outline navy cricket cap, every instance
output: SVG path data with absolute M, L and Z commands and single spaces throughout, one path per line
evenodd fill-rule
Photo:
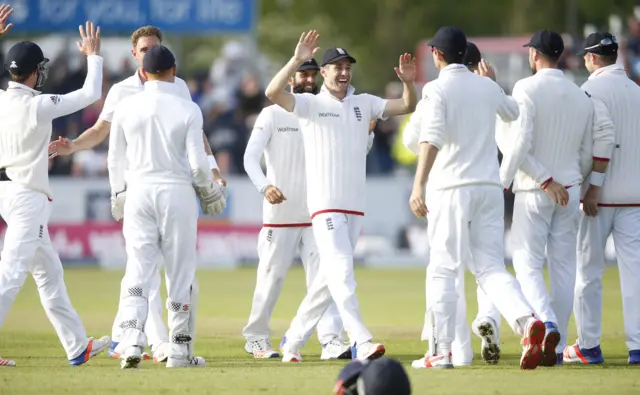
M 40 47 L 36 43 L 26 41 L 15 44 L 9 51 L 6 57 L 5 66 L 8 71 L 15 75 L 24 76 L 36 71 L 41 63 L 49 61 L 44 55 Z
M 535 33 L 527 44 L 523 45 L 523 47 L 531 47 L 545 55 L 555 58 L 559 58 L 562 54 L 564 50 L 564 43 L 562 37 L 558 33 L 544 29 Z
M 324 53 L 322 61 L 322 66 L 332 63 L 336 62 L 343 59 L 348 59 L 352 63 L 356 63 L 356 59 L 349 55 L 345 49 L 341 48 L 330 48 Z
M 463 30 L 457 27 L 447 26 L 440 28 L 432 39 L 428 43 L 428 45 L 435 48 L 444 53 L 449 54 L 464 55 L 467 49 L 467 37 Z
M 482 58 L 479 50 L 477 46 L 471 42 L 467 42 L 467 50 L 464 59 L 464 65 L 469 66 L 477 66 L 480 62 Z
M 582 48 L 578 53 L 579 56 L 583 56 L 587 53 L 592 53 L 602 55 L 612 55 L 617 53 L 619 48 L 617 38 L 608 32 L 596 32 L 591 34 L 586 38 Z
M 169 49 L 163 45 L 155 45 L 149 49 L 143 58 L 143 67 L 145 72 L 153 74 L 159 73 L 170 69 L 175 66 L 175 57 Z
M 320 68 L 314 58 L 311 59 L 303 63 L 297 70 L 299 72 L 310 70 L 319 70 Z
M 340 373 L 338 377 L 338 381 L 334 393 L 344 392 L 353 395 L 366 395 L 364 394 L 359 394 L 359 390 L 363 390 L 368 395 L 411 395 L 411 386 L 407 373 L 401 364 L 398 361 L 385 357 L 379 359 L 371 361 L 358 361 L 349 363 Z

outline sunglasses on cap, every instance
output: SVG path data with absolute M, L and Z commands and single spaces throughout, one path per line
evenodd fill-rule
M 606 37 L 601 40 L 598 44 L 585 48 L 585 50 L 589 50 L 597 48 L 604 46 L 610 46 L 608 45 L 618 44 L 618 39 L 614 36 L 610 36 L 612 37 Z

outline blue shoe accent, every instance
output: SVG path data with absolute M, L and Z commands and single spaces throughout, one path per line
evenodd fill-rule
M 558 360 L 558 355 L 556 349 L 561 339 L 559 331 L 556 324 L 552 322 L 545 322 L 545 336 L 542 344 L 543 350 L 543 358 L 540 365 L 544 366 L 551 367 L 556 365 Z
M 563 364 L 563 354 L 561 353 L 557 353 L 557 363 L 555 364 L 559 365 Z
M 116 347 L 119 345 L 119 342 L 113 341 L 111 341 L 108 353 L 108 354 L 111 358 L 115 352 Z
M 286 335 L 285 335 L 282 340 L 279 346 L 280 349 L 282 350 L 284 346 L 285 345 L 287 340 Z
M 634 364 L 632 365 L 639 364 L 640 364 L 640 350 L 630 350 L 629 353 L 628 364 Z
M 74 366 L 79 366 L 84 364 L 90 359 L 91 355 L 91 350 L 88 345 L 87 348 L 77 357 L 71 360 L 70 359 L 70 364 Z
M 582 348 L 577 348 L 581 355 L 579 355 L 582 362 L 588 364 L 600 364 L 604 362 L 603 354 L 599 345 L 595 347 L 590 349 Z
M 351 348 L 351 359 L 352 361 L 356 361 L 357 359 L 357 343 L 354 342 L 353 346 Z

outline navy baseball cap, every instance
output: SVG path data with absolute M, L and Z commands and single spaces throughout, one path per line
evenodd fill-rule
M 322 66 L 332 63 L 336 62 L 343 59 L 348 59 L 352 63 L 356 63 L 356 59 L 349 55 L 345 49 L 341 48 L 330 48 L 324 53 L 322 61 Z
M 5 66 L 8 71 L 15 75 L 24 76 L 36 71 L 40 65 L 49 61 L 49 59 L 45 58 L 43 52 L 39 46 L 32 42 L 25 41 L 15 44 L 9 51 L 6 57 Z
M 371 361 L 358 361 L 352 362 L 345 366 L 338 376 L 338 380 L 334 392 L 335 394 L 344 393 L 348 393 L 352 395 L 394 395 L 411 395 L 411 386 L 407 373 L 401 364 L 398 361 L 385 357 Z M 365 392 L 360 394 L 359 391 Z
M 477 66 L 480 62 L 482 58 L 479 50 L 477 46 L 471 42 L 467 42 L 467 50 L 464 59 L 464 64 L 467 66 Z
M 556 58 L 559 58 L 562 54 L 564 50 L 564 43 L 562 37 L 558 33 L 544 29 L 535 33 L 527 44 L 523 45 L 523 47 L 531 47 L 545 55 Z
M 175 57 L 169 49 L 163 45 L 155 45 L 147 51 L 143 59 L 143 68 L 147 73 L 156 74 L 170 69 L 175 66 Z
M 303 63 L 297 70 L 299 72 L 310 70 L 319 70 L 320 68 L 314 58 L 311 59 Z
M 583 56 L 587 53 L 592 53 L 602 55 L 612 55 L 617 53 L 619 48 L 617 38 L 608 32 L 596 32 L 591 34 L 586 38 L 582 48 L 578 53 L 579 56 Z
M 467 49 L 467 37 L 463 30 L 457 27 L 450 26 L 446 26 L 440 28 L 432 39 L 428 43 L 428 45 L 435 48 L 444 53 L 451 54 L 464 55 Z

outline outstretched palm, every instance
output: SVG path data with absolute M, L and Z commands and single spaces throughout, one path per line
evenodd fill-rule
M 309 60 L 314 57 L 319 50 L 321 48 L 317 46 L 318 41 L 320 36 L 315 30 L 312 30 L 307 33 L 302 33 L 299 41 L 295 49 L 294 56 L 298 61 L 304 62 Z
M 406 53 L 402 55 L 400 55 L 399 61 L 399 66 L 394 68 L 399 79 L 406 83 L 415 81 L 416 73 L 415 58 L 412 58 L 411 54 Z
M 13 24 L 12 23 L 6 24 L 8 18 L 14 11 L 14 9 L 9 5 L 3 4 L 1 5 L 0 6 L 0 36 L 1 36 L 8 32 L 13 26 Z

